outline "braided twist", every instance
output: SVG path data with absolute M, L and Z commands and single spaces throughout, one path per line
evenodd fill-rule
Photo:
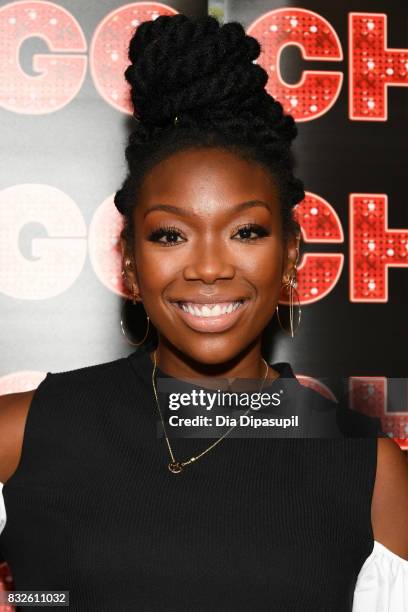
M 248 36 L 240 23 L 233 22 L 222 25 L 212 16 L 196 19 L 180 14 L 172 16 L 160 16 L 152 21 L 145 21 L 138 27 L 129 44 L 128 56 L 131 63 L 125 71 L 125 77 L 131 88 L 131 97 L 136 121 L 125 151 L 129 170 L 121 189 L 115 194 L 115 206 L 125 217 L 124 237 L 132 239 L 131 213 L 137 199 L 137 190 L 146 172 L 163 158 L 182 149 L 213 146 L 226 148 L 259 162 L 269 169 L 278 183 L 281 197 L 283 224 L 286 232 L 298 230 L 290 210 L 305 197 L 302 181 L 293 176 L 294 159 L 290 147 L 298 132 L 293 116 L 285 113 L 280 102 L 266 92 L 267 73 L 256 61 L 262 49 L 255 38 Z

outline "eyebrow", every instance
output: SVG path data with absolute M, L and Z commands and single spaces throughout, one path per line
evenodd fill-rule
M 150 213 L 157 210 L 160 210 L 177 214 L 182 216 L 191 217 L 195 215 L 188 209 L 168 204 L 162 204 L 158 203 L 151 207 L 145 212 L 144 217 L 145 217 Z M 260 206 L 265 208 L 271 212 L 271 207 L 268 203 L 261 200 L 255 199 L 239 203 L 232 207 L 231 212 L 235 213 L 253 207 Z

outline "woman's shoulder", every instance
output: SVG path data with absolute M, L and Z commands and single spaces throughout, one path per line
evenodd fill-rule
M 291 385 L 295 402 L 302 410 L 307 409 L 314 418 L 315 426 L 316 431 L 320 431 L 323 437 L 324 431 L 321 427 L 326 419 L 328 431 L 333 431 L 329 426 L 329 422 L 344 437 L 388 437 L 382 430 L 381 419 L 350 408 L 348 404 L 348 397 L 342 397 L 338 402 L 325 395 L 320 391 L 308 385 L 300 383 L 294 374 L 290 364 L 286 363 L 278 364 L 280 370 L 286 374 L 286 379 Z
M 61 390 L 65 391 L 69 388 L 73 388 L 82 382 L 88 385 L 93 382 L 102 383 L 100 382 L 112 380 L 112 375 L 121 373 L 121 371 L 126 370 L 126 358 L 122 357 L 114 360 L 89 365 L 67 370 L 54 370 L 47 371 L 45 375 L 36 388 L 25 391 L 11 393 L 0 396 L 0 419 L 5 420 L 12 414 L 18 413 L 29 405 L 34 396 L 44 391 L 44 389 L 55 391 Z
M 0 396 L 0 482 L 5 483 L 14 471 L 19 462 L 22 448 L 25 429 L 29 412 L 34 403 L 45 397 L 52 410 L 58 410 L 58 406 L 65 406 L 80 407 L 81 403 L 78 398 L 91 397 L 96 393 L 100 396 L 106 394 L 109 386 L 119 387 L 121 374 L 127 370 L 126 358 L 118 358 L 118 359 L 76 368 L 71 370 L 49 371 L 35 389 L 7 394 Z M 41 405 L 43 409 L 46 403 L 42 402 Z
M 54 385 L 62 384 L 79 383 L 83 381 L 88 384 L 94 381 L 106 380 L 115 373 L 120 374 L 121 371 L 125 366 L 127 360 L 126 357 L 121 357 L 116 359 L 99 363 L 82 366 L 76 368 L 65 370 L 54 370 L 47 372 L 45 379 L 50 378 L 48 382 Z

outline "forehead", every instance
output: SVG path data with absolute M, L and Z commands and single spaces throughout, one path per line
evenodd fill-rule
M 243 159 L 234 153 L 223 149 L 208 148 L 204 149 L 191 149 L 175 153 L 153 167 L 143 180 L 139 194 L 141 206 L 161 202 L 168 203 L 172 200 L 176 200 L 181 204 L 198 204 L 204 200 L 208 203 L 214 201 L 234 204 L 245 199 L 266 199 L 272 202 L 277 200 L 277 191 L 272 175 L 260 164 L 255 161 Z

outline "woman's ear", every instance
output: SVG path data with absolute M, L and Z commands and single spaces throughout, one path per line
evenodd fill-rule
M 121 236 L 120 238 L 120 242 L 122 258 L 122 274 L 123 280 L 125 284 L 131 293 L 134 301 L 141 301 L 139 290 L 139 285 L 137 279 L 136 270 L 133 261 L 133 259 L 129 252 L 125 239 Z
M 291 278 L 296 277 L 296 270 L 299 258 L 299 252 L 301 237 L 300 230 L 298 233 L 290 235 L 287 240 L 285 252 L 285 259 L 283 265 L 282 280 L 283 284 L 287 283 Z

